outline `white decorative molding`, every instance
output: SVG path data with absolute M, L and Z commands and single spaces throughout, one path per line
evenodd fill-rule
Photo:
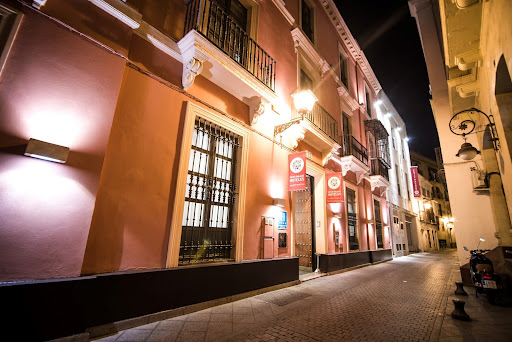
M 41 7 L 42 7 L 46 4 L 47 0 L 33 0 L 32 5 L 33 7 L 37 9 L 41 9 Z
M 358 63 L 366 78 L 376 93 L 378 93 L 382 88 L 365 55 L 352 35 L 333 1 L 334 0 L 320 0 L 320 1 L 325 12 L 331 21 L 348 50 L 354 60 Z
M 387 191 L 390 185 L 389 181 L 384 178 L 383 176 L 377 175 L 371 175 L 373 176 L 369 176 L 369 180 L 371 187 L 371 191 L 374 191 L 378 186 L 381 190 L 380 195 L 381 197 L 382 191 L 382 190 Z
M 294 42 L 295 52 L 299 54 L 299 48 L 304 54 L 314 65 L 322 75 L 326 73 L 330 68 L 330 65 L 324 60 L 316 49 L 305 35 L 300 28 L 296 28 L 291 31 L 292 38 Z
M 261 97 L 254 97 L 249 100 L 249 120 L 251 125 L 255 125 L 257 123 L 259 116 L 261 116 L 265 111 L 266 107 L 264 102 Z
M 285 2 L 282 0 L 272 0 L 272 1 L 283 15 L 289 23 L 291 25 L 293 25 L 295 23 L 295 19 L 293 17 L 286 8 L 285 6 Z
M 322 153 L 322 166 L 325 166 L 331 159 L 339 164 L 341 164 L 341 160 L 338 154 L 338 150 L 337 145 L 330 150 L 327 150 L 323 152 Z
M 354 156 L 350 155 L 351 156 L 345 156 L 340 158 L 340 163 L 342 167 L 342 176 L 346 176 L 347 172 L 350 171 L 356 174 L 356 177 L 359 178 L 366 173 L 369 172 L 369 167 L 367 166 L 356 158 Z
M 359 108 L 359 104 L 356 99 L 351 96 L 347 88 L 343 85 L 342 85 L 337 88 L 338 93 L 342 98 L 348 105 L 352 111 L 353 111 Z M 351 111 L 349 114 L 352 115 Z
M 201 60 L 195 57 L 192 57 L 188 62 L 184 63 L 183 64 L 182 85 L 185 90 L 189 88 L 193 84 L 196 77 L 196 76 L 200 74 L 203 68 L 203 60 Z
M 133 29 L 137 29 L 139 27 L 142 20 L 142 15 L 138 12 L 129 6 L 120 1 L 116 0 L 87 0 L 90 2 L 112 16 L 119 20 Z
M 481 66 L 482 58 L 481 52 L 479 48 L 474 50 L 468 51 L 459 55 L 455 57 L 456 63 L 458 67 L 461 71 L 466 71 L 478 66 Z
M 292 148 L 295 149 L 298 147 L 298 143 L 303 140 L 304 140 L 305 134 L 306 133 L 304 128 L 302 127 L 294 127 L 296 128 L 291 131 L 292 133 L 292 137 L 291 135 L 292 143 Z
M 149 42 L 157 48 L 168 55 L 181 62 L 182 58 L 179 47 L 176 42 L 146 22 L 142 21 L 139 27 L 133 32 L 142 38 Z
M 203 62 L 203 69 L 208 69 L 207 73 L 203 72 L 202 76 L 208 79 L 240 100 L 247 104 L 251 98 L 256 96 L 269 103 L 274 103 L 277 98 L 276 94 L 253 75 L 203 36 L 195 30 L 190 30 L 177 44 L 181 53 L 184 66 L 193 58 Z
M 465 98 L 478 95 L 480 90 L 480 85 L 478 81 L 478 80 L 471 82 L 460 85 L 456 87 L 457 92 L 458 92 L 460 97 Z

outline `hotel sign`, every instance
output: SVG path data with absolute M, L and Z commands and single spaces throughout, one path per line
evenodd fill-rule
M 416 166 L 414 166 L 410 168 L 412 181 L 413 189 L 413 193 L 415 198 L 417 197 L 421 197 L 420 185 L 418 171 L 418 167 Z
M 326 177 L 327 199 L 327 203 L 338 203 L 343 202 L 343 189 L 342 184 L 343 186 L 342 173 L 326 173 Z
M 305 190 L 306 186 L 306 152 L 301 152 L 297 153 L 288 155 L 289 171 L 289 181 L 288 190 L 290 191 Z

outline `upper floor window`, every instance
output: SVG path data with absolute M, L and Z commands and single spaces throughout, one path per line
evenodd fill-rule
M 368 115 L 371 116 L 371 109 L 370 98 L 370 94 L 367 88 L 365 88 L 365 92 L 366 106 L 366 110 Z
M 347 69 L 348 65 L 348 61 L 346 57 L 341 53 L 340 52 L 339 59 L 340 79 L 343 84 L 348 88 L 348 76 L 347 78 L 348 71 Z
M 239 26 L 244 30 L 247 31 L 247 23 L 248 11 L 246 7 L 242 3 L 237 0 L 213 0 L 222 10 L 224 12 Z
M 350 135 L 351 133 L 350 119 L 346 113 L 343 113 L 342 115 L 343 119 L 342 123 L 343 135 Z
M 306 0 L 302 0 L 302 8 L 301 25 L 302 29 L 305 34 L 310 40 L 312 42 L 314 42 L 314 12 L 313 8 Z
M 300 71 L 300 89 L 303 90 L 313 90 L 313 82 L 312 80 L 306 72 L 302 69 Z

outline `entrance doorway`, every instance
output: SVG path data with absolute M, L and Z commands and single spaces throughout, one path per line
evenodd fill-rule
M 295 256 L 299 258 L 299 269 L 306 271 L 314 271 L 316 268 L 316 258 L 312 258 L 315 254 L 314 214 L 314 188 L 313 190 L 314 178 L 307 174 L 306 181 L 306 186 L 305 190 L 297 191 L 295 193 L 294 237 L 295 245 Z

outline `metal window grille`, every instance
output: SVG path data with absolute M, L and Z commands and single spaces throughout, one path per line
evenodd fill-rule
M 228 259 L 231 259 L 232 241 L 233 209 L 236 193 L 236 157 L 240 144 L 239 137 L 225 129 L 200 118 L 196 120 L 192 139 L 191 154 L 189 162 L 182 229 L 179 264 Z

